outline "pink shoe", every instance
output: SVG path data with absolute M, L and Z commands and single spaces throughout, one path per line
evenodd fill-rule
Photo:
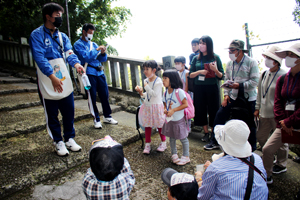
M 167 148 L 166 143 L 165 142 L 161 142 L 158 148 L 157 147 L 157 151 L 162 152 L 164 152 Z
M 190 158 L 188 157 L 182 156 L 179 162 L 176 163 L 176 164 L 181 166 L 186 164 L 190 162 Z
M 171 158 L 172 158 L 172 162 L 176 164 L 176 163 L 180 162 L 180 160 L 177 154 L 173 154 Z
M 146 143 L 145 146 L 144 150 L 143 151 L 144 154 L 150 154 L 151 148 L 150 143 Z

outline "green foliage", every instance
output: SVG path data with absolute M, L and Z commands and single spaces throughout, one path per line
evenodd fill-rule
M 131 14 L 130 10 L 123 7 L 118 7 L 112 8 L 111 3 L 115 0 L 68 0 L 69 21 L 71 38 L 72 45 L 77 40 L 78 40 L 81 34 L 81 27 L 86 23 L 93 23 L 96 28 L 93 41 L 100 45 L 106 45 L 105 38 L 120 35 L 126 31 L 126 23 L 132 15 Z M 44 4 L 49 2 L 49 0 L 0 0 L 0 33 L 6 41 L 10 36 L 15 41 L 19 41 L 20 37 L 24 37 L 29 38 L 30 34 L 34 29 L 43 24 L 42 13 L 42 8 Z M 66 5 L 65 0 L 51 0 L 61 5 L 65 10 L 63 17 L 63 24 L 60 30 L 68 35 L 67 19 L 66 16 Z M 117 55 L 117 50 L 110 45 L 107 53 Z
M 144 57 L 144 60 L 154 60 L 152 57 L 151 59 L 149 55 L 148 55 Z
M 296 5 L 293 12 L 294 18 L 294 22 L 298 24 L 300 27 L 300 0 L 294 0 L 296 1 Z

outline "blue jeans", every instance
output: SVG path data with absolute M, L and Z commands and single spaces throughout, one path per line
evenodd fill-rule
M 234 106 L 235 100 L 234 100 L 230 98 L 230 104 L 229 101 L 226 107 L 221 106 L 218 111 L 215 118 L 214 123 L 214 127 L 217 125 L 223 125 L 229 120 L 230 116 L 231 108 Z M 252 151 L 255 151 L 256 149 L 256 128 L 255 126 L 253 127 L 249 127 L 250 131 L 250 135 L 249 136 L 248 141 L 252 147 Z M 249 103 L 251 107 L 252 112 L 254 114 L 256 101 L 251 101 L 247 102 Z M 211 143 L 214 144 L 218 144 L 215 138 L 215 135 L 213 130 L 212 132 Z

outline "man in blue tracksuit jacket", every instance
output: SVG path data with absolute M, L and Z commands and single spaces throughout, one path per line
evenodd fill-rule
M 91 85 L 91 89 L 87 92 L 91 95 L 88 95 L 89 107 L 91 113 L 94 117 L 94 128 L 102 128 L 100 120 L 99 114 L 96 103 L 96 99 L 97 97 L 96 95 L 97 91 L 101 102 L 104 116 L 103 123 L 115 124 L 119 123 L 111 117 L 111 110 L 108 98 L 109 96 L 108 88 L 105 75 L 102 66 L 101 62 L 107 62 L 106 46 L 99 46 L 95 43 L 91 41 L 92 39 L 95 28 L 93 24 L 85 23 L 82 29 L 82 35 L 80 39 L 76 41 L 73 46 L 74 52 L 78 57 L 82 65 L 88 62 L 86 73 L 89 79 Z
M 36 29 L 31 33 L 29 42 L 33 57 L 40 71 L 50 79 L 53 86 L 53 90 L 59 93 L 63 93 L 63 81 L 55 76 L 53 68 L 48 61 L 59 58 L 63 58 L 62 50 L 60 43 L 58 32 L 58 27 L 61 27 L 63 9 L 59 4 L 53 3 L 48 3 L 43 6 L 42 12 L 44 21 L 44 24 Z M 45 114 L 48 132 L 53 140 L 56 147 L 56 151 L 59 156 L 65 156 L 69 154 L 67 148 L 73 151 L 80 151 L 81 147 L 74 141 L 75 134 L 74 123 L 74 101 L 73 92 L 66 97 L 58 100 L 51 99 L 51 97 L 45 99 L 40 91 L 41 87 L 38 84 L 38 91 L 45 110 Z M 71 44 L 66 34 L 61 33 L 62 37 L 64 50 L 66 53 L 66 61 L 80 73 L 84 72 L 84 69 L 80 63 L 76 55 L 73 53 Z M 59 110 L 63 117 L 64 138 L 65 144 L 63 141 L 60 124 L 58 118 L 58 112 Z

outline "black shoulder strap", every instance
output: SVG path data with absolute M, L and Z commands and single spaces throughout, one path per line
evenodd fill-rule
M 267 180 L 264 174 L 254 165 L 254 160 L 253 163 L 248 161 L 246 158 L 239 158 L 239 159 L 248 165 L 250 165 L 248 166 L 252 168 L 259 174 L 260 174 L 261 177 L 266 181 Z M 250 156 L 250 160 L 251 162 L 251 158 Z
M 251 195 L 253 183 L 254 171 L 252 167 L 251 168 L 249 164 L 249 167 L 248 178 L 246 191 L 244 199 L 247 200 L 249 200 Z M 250 160 L 250 162 L 254 164 L 254 157 L 255 156 L 251 155 Z
M 286 74 L 283 74 L 280 78 L 280 82 L 279 80 L 280 86 L 280 90 L 282 88 Z
M 266 71 L 264 71 L 262 75 L 262 81 L 266 73 Z

